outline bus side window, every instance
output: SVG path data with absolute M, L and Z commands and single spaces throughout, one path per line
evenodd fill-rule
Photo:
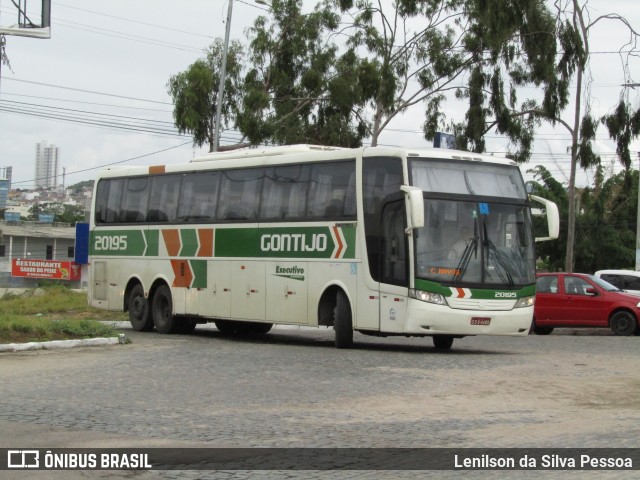
M 97 207 L 94 215 L 95 221 L 98 224 L 107 223 L 107 214 L 108 210 L 107 205 L 109 192 L 109 188 L 111 181 L 106 179 L 104 179 L 98 182 L 96 193 L 96 200 L 95 204 Z
M 120 222 L 129 223 L 141 222 L 145 220 L 148 202 L 149 192 L 149 184 L 148 177 L 136 177 L 127 179 L 127 185 L 123 196 L 120 213 Z
M 217 216 L 218 220 L 233 220 L 254 221 L 257 219 L 261 188 L 265 172 L 263 168 L 246 169 L 230 170 L 222 173 L 220 189 L 220 196 L 221 200 L 218 205 Z
M 175 221 L 178 197 L 181 176 L 177 175 L 160 175 L 151 177 L 151 188 L 149 204 L 149 209 L 146 215 L 146 222 L 171 222 Z
M 108 181 L 108 197 L 106 205 L 106 211 L 104 217 L 104 223 L 116 223 L 121 222 L 120 217 L 120 206 L 125 183 L 125 179 L 112 179 Z
M 382 213 L 382 241 L 381 250 L 382 254 L 381 271 L 381 282 L 401 286 L 408 286 L 408 268 L 407 245 L 407 236 L 405 235 L 406 219 L 404 204 L 404 200 L 400 200 L 384 205 Z
M 399 193 L 403 181 L 402 164 L 400 158 L 391 158 L 381 157 L 363 159 L 363 202 L 365 233 L 370 276 L 376 281 L 380 281 L 381 274 L 382 238 L 381 220 L 383 199 L 389 195 Z
M 260 205 L 260 220 L 290 220 L 303 218 L 306 207 L 306 195 L 309 183 L 309 165 L 288 165 L 275 167 L 268 170 L 265 176 Z
M 311 178 L 307 204 L 309 217 L 316 219 L 331 219 L 352 218 L 356 215 L 355 208 L 355 160 L 312 165 Z
M 216 215 L 216 206 L 218 203 L 218 198 L 220 179 L 220 174 L 217 172 L 191 172 L 183 178 L 177 217 L 177 221 L 188 222 L 210 222 L 215 221 Z

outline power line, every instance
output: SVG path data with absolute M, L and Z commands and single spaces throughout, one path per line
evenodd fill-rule
M 104 168 L 111 166 L 120 164 L 147 157 L 160 153 L 174 149 L 179 148 L 193 142 L 189 141 L 175 146 L 170 147 L 134 157 L 119 161 L 109 163 L 97 166 L 71 172 L 67 172 L 66 175 L 71 175 Z M 29 182 L 36 182 L 47 179 L 59 177 L 62 175 L 55 175 L 53 176 L 33 179 L 25 181 L 16 182 L 12 182 L 12 185 L 28 183 Z
M 3 80 L 15 81 L 18 82 L 50 87 L 55 88 L 92 94 L 112 97 L 138 101 L 145 102 L 167 105 L 173 105 L 172 103 L 160 101 L 144 99 L 140 98 L 120 95 L 115 94 L 111 94 L 88 90 L 46 83 L 15 78 L 7 77 L 9 78 L 3 78 Z
M 214 37 L 207 35 L 196 33 L 191 31 L 187 31 L 170 27 L 130 19 L 130 18 L 121 17 L 104 13 L 63 4 L 56 1 L 56 7 L 62 7 L 85 12 L 97 15 L 120 20 L 128 22 L 147 26 L 176 32 L 205 38 L 209 39 L 213 39 Z
M 168 113 L 172 113 L 172 110 L 166 110 L 156 109 L 126 105 L 110 104 L 106 103 L 92 102 L 77 100 L 66 99 L 31 95 L 21 94 L 2 92 L 2 97 L 9 96 L 31 98 L 45 100 L 49 100 L 59 102 L 74 103 L 90 105 L 102 106 L 118 108 L 149 111 Z
M 93 33 L 126 40 L 133 41 L 140 43 L 178 50 L 198 53 L 202 53 L 205 49 L 190 46 L 171 43 L 130 34 L 125 33 L 115 32 L 109 30 L 96 27 L 86 26 L 89 28 L 83 28 L 71 25 L 66 25 L 63 23 L 58 23 L 59 26 Z
M 142 122 L 147 122 L 167 124 L 173 126 L 173 122 L 135 117 L 96 112 L 53 106 L 8 100 L 0 99 L 0 103 L 9 103 L 17 105 L 33 107 L 37 107 L 56 110 L 66 112 L 80 113 L 90 115 L 113 117 L 120 119 L 129 119 Z

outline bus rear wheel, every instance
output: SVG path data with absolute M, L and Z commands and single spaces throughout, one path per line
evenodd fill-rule
M 171 293 L 169 287 L 166 285 L 161 285 L 156 291 L 153 296 L 151 308 L 153 321 L 157 332 L 162 333 L 173 333 L 177 327 L 177 323 L 173 315 L 173 310 Z
M 155 327 L 149 311 L 149 305 L 147 300 L 144 296 L 144 290 L 141 284 L 136 284 L 132 289 L 128 296 L 127 306 L 129 314 L 129 319 L 133 329 L 137 331 L 151 331 Z
M 334 320 L 335 344 L 336 348 L 351 348 L 353 345 L 353 325 L 350 305 L 345 293 L 342 291 L 338 291 L 336 298 L 336 304 L 334 312 Z

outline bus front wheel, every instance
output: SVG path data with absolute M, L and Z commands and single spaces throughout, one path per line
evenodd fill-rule
M 437 350 L 450 350 L 453 343 L 454 337 L 449 335 L 433 335 L 433 341 L 434 345 Z
M 149 307 L 147 299 L 144 296 L 144 290 L 141 284 L 136 284 L 129 294 L 127 307 L 129 314 L 129 319 L 133 329 L 137 331 L 149 331 L 153 330 L 154 324 L 149 311 Z
M 173 314 L 171 291 L 167 285 L 161 285 L 156 291 L 153 296 L 151 308 L 153 321 L 157 332 L 162 333 L 173 333 L 176 328 L 176 321 Z
M 335 344 L 336 348 L 351 348 L 353 345 L 353 325 L 350 305 L 346 295 L 343 291 L 338 291 L 336 299 L 336 304 L 334 312 L 334 320 Z

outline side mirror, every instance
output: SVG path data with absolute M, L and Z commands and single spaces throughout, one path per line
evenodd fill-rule
M 409 206 L 409 219 L 410 223 L 407 229 L 406 233 L 409 233 L 411 230 L 424 227 L 424 204 L 423 193 L 420 188 L 405 185 L 401 185 L 401 190 L 407 194 Z
M 590 296 L 596 296 L 598 293 L 597 289 L 596 289 L 592 287 L 585 289 L 585 293 Z
M 559 230 L 560 224 L 558 208 L 554 202 L 534 195 L 529 195 L 530 200 L 543 204 L 546 210 L 546 215 L 549 235 L 546 237 L 536 237 L 535 240 L 537 242 L 557 239 L 559 235 Z

